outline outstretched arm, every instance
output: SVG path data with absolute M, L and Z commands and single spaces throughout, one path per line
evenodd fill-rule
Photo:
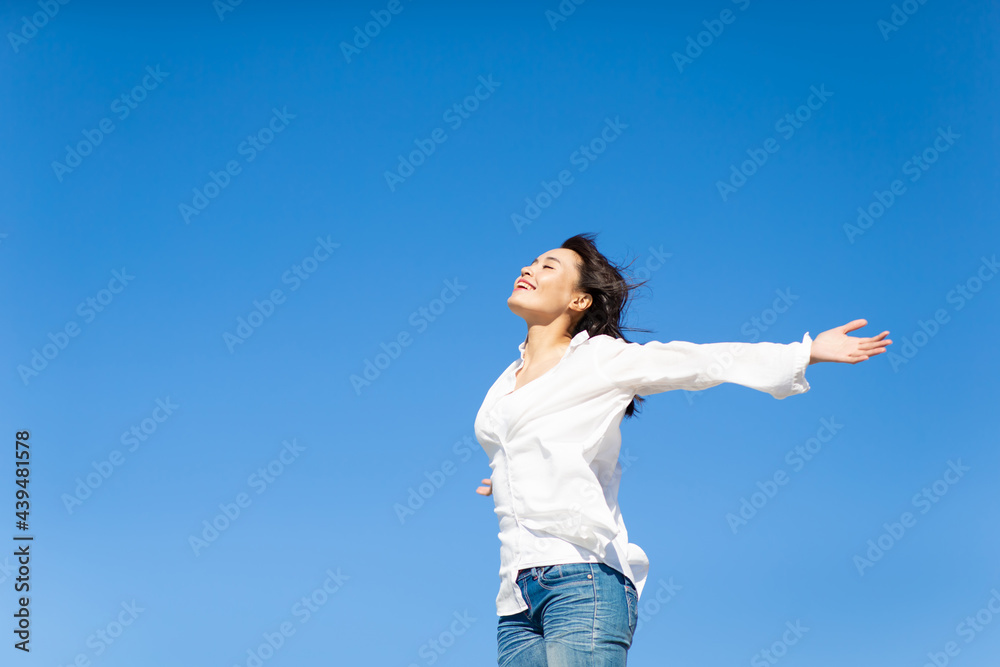
M 876 336 L 863 338 L 847 336 L 847 332 L 856 330 L 868 324 L 866 319 L 857 319 L 838 327 L 822 332 L 812 341 L 809 364 L 821 362 L 837 362 L 855 364 L 882 353 L 892 341 L 885 338 L 889 333 L 888 329 Z
M 678 372 L 675 377 L 666 376 L 662 378 L 637 371 L 643 365 L 638 363 L 646 358 L 635 356 L 634 361 L 624 356 L 617 368 L 636 376 L 633 381 L 650 381 L 650 377 L 661 383 L 647 387 L 662 391 L 672 388 L 700 389 L 719 384 L 719 379 L 699 380 L 695 371 L 708 362 L 716 363 L 724 353 L 734 353 L 738 359 L 741 350 L 745 350 L 743 343 L 731 344 L 726 343 L 698 345 L 684 342 L 664 343 L 655 343 L 644 348 L 635 342 L 626 346 L 628 351 L 645 355 L 647 351 L 670 353 L 665 359 L 682 363 L 686 361 L 684 354 L 691 355 L 695 362 L 689 369 Z M 857 319 L 838 327 L 820 333 L 810 344 L 808 365 L 821 362 L 835 362 L 855 364 L 882 353 L 892 341 L 886 338 L 888 330 L 873 337 L 853 337 L 846 334 L 868 324 L 866 319 Z M 726 378 L 730 380 L 740 380 L 748 386 L 774 391 L 773 382 L 756 379 L 754 373 L 740 379 L 744 374 L 730 371 Z M 768 343 L 762 344 L 752 344 L 751 349 L 780 351 L 781 347 L 788 347 L 791 353 L 789 360 L 799 353 L 791 346 L 780 346 Z M 482 485 L 475 490 L 478 494 L 489 497 L 492 493 L 491 478 L 482 478 Z M 701 350 L 710 351 L 721 356 L 717 358 L 696 354 Z M 727 365 L 739 368 L 731 358 Z M 783 390 L 777 395 L 785 395 L 788 390 Z M 720 366 L 727 366 L 724 360 Z
M 745 342 L 696 343 L 677 340 L 667 342 L 651 341 L 646 343 L 630 342 L 608 336 L 594 336 L 595 371 L 621 390 L 636 395 L 648 395 L 674 390 L 700 391 L 726 382 L 737 384 L 767 393 L 778 399 L 808 391 L 809 387 L 805 374 L 811 355 L 812 339 L 806 331 L 801 341 L 785 344 L 766 342 L 749 343 Z
M 678 389 L 698 391 L 726 382 L 738 384 L 768 393 L 779 399 L 808 391 L 809 386 L 804 374 L 808 365 L 823 361 L 857 363 L 882 352 L 891 341 L 887 339 L 888 331 L 869 338 L 850 337 L 846 334 L 867 324 L 867 320 L 858 319 L 822 333 L 814 340 L 806 332 L 802 341 L 787 344 L 730 342 L 698 344 L 684 341 L 626 343 L 621 339 L 604 336 L 595 336 L 595 370 L 619 388 L 637 395 L 648 395 Z

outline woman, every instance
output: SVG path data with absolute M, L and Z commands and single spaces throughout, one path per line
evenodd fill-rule
M 617 502 L 619 480 L 620 420 L 633 414 L 641 396 L 677 389 L 702 390 L 727 381 L 765 392 L 779 399 L 808 391 L 805 366 L 819 362 L 857 363 L 885 351 L 888 331 L 866 339 L 846 335 L 868 323 L 863 318 L 791 344 L 753 343 L 628 342 L 621 333 L 621 320 L 629 293 L 641 284 L 627 284 L 618 270 L 595 248 L 593 234 L 579 234 L 524 266 L 507 302 L 510 309 L 525 320 L 529 332 L 519 347 L 520 357 L 503 372 L 489 390 L 475 420 L 475 434 L 489 457 L 492 474 L 476 492 L 494 497 L 501 544 L 500 590 L 497 597 L 499 666 L 624 665 L 638 618 L 638 604 L 650 563 L 640 546 L 631 544 Z

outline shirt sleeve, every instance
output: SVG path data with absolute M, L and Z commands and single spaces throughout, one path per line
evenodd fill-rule
M 751 343 L 731 342 L 700 344 L 682 341 L 636 343 L 608 336 L 597 355 L 596 364 L 599 371 L 612 384 L 638 395 L 654 394 L 679 389 L 694 391 L 710 388 L 725 382 L 737 384 L 767 393 L 778 400 L 808 391 L 809 385 L 805 377 L 805 370 L 809 363 L 812 339 L 807 331 L 802 341 L 785 344 L 766 342 Z

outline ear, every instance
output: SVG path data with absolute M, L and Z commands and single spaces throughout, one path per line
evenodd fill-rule
M 593 301 L 591 295 L 587 293 L 582 293 L 575 297 L 571 302 L 571 306 L 576 310 L 582 313 L 588 308 L 589 308 Z

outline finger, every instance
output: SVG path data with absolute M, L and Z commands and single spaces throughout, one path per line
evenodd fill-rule
M 863 319 L 857 319 L 841 326 L 840 330 L 845 333 L 851 331 L 861 328 L 867 324 L 867 320 Z
M 884 339 L 888 332 L 885 332 L 876 337 L 871 338 L 861 339 L 862 340 L 861 344 L 868 347 L 872 346 L 883 345 L 890 343 L 892 339 Z

